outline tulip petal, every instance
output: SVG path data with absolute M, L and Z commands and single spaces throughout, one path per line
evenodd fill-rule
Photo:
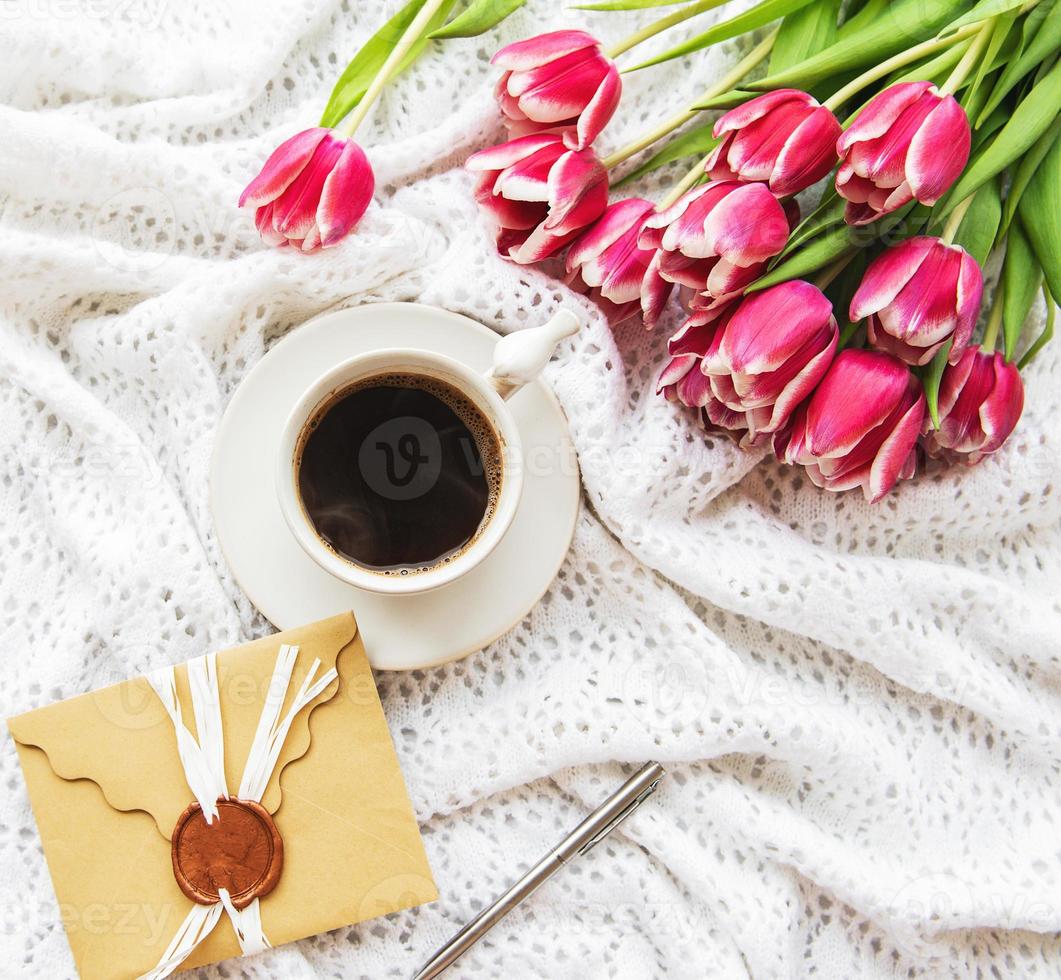
M 844 155 L 854 144 L 880 137 L 892 126 L 903 110 L 915 102 L 924 93 L 934 88 L 931 82 L 924 81 L 893 84 L 871 99 L 857 115 L 854 121 L 839 138 L 837 144 L 837 154 Z
M 865 497 L 872 503 L 879 501 L 892 489 L 907 466 L 911 454 L 914 450 L 926 409 L 925 395 L 919 392 L 917 399 L 904 414 L 881 445 L 873 461 L 868 479 L 864 486 Z
M 629 198 L 611 205 L 594 225 L 581 235 L 568 252 L 566 264 L 567 271 L 571 272 L 583 264 L 598 256 L 624 235 L 640 224 L 643 217 L 653 211 L 654 206 L 651 202 L 641 198 Z
M 727 160 L 729 167 L 745 181 L 769 180 L 774 171 L 776 160 L 789 137 L 809 112 L 803 107 L 794 104 L 779 109 L 766 118 L 751 124 L 736 133 L 730 142 Z
M 530 118 L 539 122 L 557 123 L 577 116 L 593 97 L 607 72 L 608 64 L 591 52 L 578 52 L 567 57 L 530 71 L 513 73 L 508 84 L 509 94 L 518 98 L 521 110 Z
M 956 303 L 957 321 L 950 357 L 952 363 L 958 358 L 970 339 L 979 314 L 983 291 L 983 276 L 981 268 L 974 258 L 961 248 L 961 262 L 956 289 Z
M 321 247 L 331 247 L 344 237 L 360 220 L 371 202 L 375 186 L 375 180 L 372 167 L 361 147 L 350 139 L 346 144 L 338 161 L 333 167 L 324 184 L 316 214 L 316 221 Z
M 836 163 L 835 143 L 841 132 L 840 124 L 828 108 L 819 106 L 799 124 L 789 137 L 777 157 L 769 185 L 771 190 L 776 196 L 785 197 L 805 189 L 824 177 Z
M 957 326 L 956 298 L 957 283 L 963 251 L 937 242 L 935 247 L 925 255 L 924 260 L 895 298 L 877 314 L 882 328 L 891 336 L 917 347 L 926 347 L 945 341 Z
M 826 324 L 833 320 L 832 305 L 820 289 L 810 283 L 799 280 L 792 280 L 749 295 L 738 307 L 729 321 L 719 350 L 723 370 L 737 373 L 758 374 L 775 371 Z
M 500 49 L 491 60 L 491 64 L 510 70 L 523 70 L 530 69 L 583 48 L 600 46 L 598 40 L 586 32 L 577 30 L 562 30 L 540 34 L 534 37 L 515 42 Z
M 524 136 L 478 151 L 467 158 L 464 165 L 466 169 L 476 172 L 504 170 L 523 160 L 546 147 L 554 146 L 556 141 L 555 135 L 544 133 Z
M 284 192 L 299 175 L 314 155 L 319 144 L 332 132 L 325 128 L 315 128 L 300 132 L 280 144 L 267 159 L 260 172 L 246 187 L 239 198 L 239 207 L 257 208 L 272 202 Z
M 849 320 L 856 322 L 882 309 L 893 301 L 898 293 L 908 282 L 937 243 L 937 239 L 926 236 L 918 236 L 906 240 L 886 250 L 871 263 L 864 274 L 862 280 L 851 301 L 849 309 Z
M 807 415 L 807 449 L 816 457 L 838 457 L 849 453 L 869 431 L 882 423 L 890 414 L 906 389 L 910 373 L 905 364 L 887 354 L 859 349 L 845 349 L 838 354 L 830 369 L 810 400 Z
M 659 271 L 660 261 L 660 253 L 656 252 L 653 256 L 647 269 L 641 285 L 641 303 L 644 321 L 647 328 L 653 328 L 662 314 L 673 289 L 673 285 L 662 278 Z
M 948 95 L 941 100 L 924 120 L 910 142 L 905 164 L 905 175 L 914 196 L 921 204 L 934 205 L 957 179 L 968 161 L 971 143 L 970 127 L 965 112 L 953 96 Z
M 659 378 L 657 386 L 657 393 L 662 392 L 663 388 L 675 384 L 689 373 L 697 363 L 698 359 L 695 355 L 685 355 L 675 357 L 665 366 Z
M 774 90 L 753 98 L 723 114 L 716 122 L 713 128 L 713 136 L 719 137 L 726 133 L 741 130 L 782 106 L 789 104 L 801 107 L 814 107 L 818 105 L 817 101 L 807 93 L 797 89 L 789 89 Z
M 325 182 L 343 152 L 345 141 L 326 139 L 320 143 L 312 158 L 296 179 L 274 203 L 274 227 L 289 239 L 303 239 L 316 220 L 316 214 Z
M 565 143 L 570 149 L 586 149 L 597 137 L 610 120 L 619 104 L 622 91 L 622 81 L 617 68 L 612 64 L 599 86 L 596 92 L 579 116 L 576 128 L 576 138 L 573 146 L 568 133 L 564 137 Z
M 1023 384 L 1016 366 L 1005 361 L 1000 353 L 993 356 L 995 383 L 990 395 L 982 403 L 980 411 L 981 426 L 986 438 L 980 452 L 986 454 L 997 451 L 1013 431 L 1023 412 L 1024 400 Z
M 550 212 L 543 227 L 564 235 L 569 231 L 580 231 L 601 215 L 607 206 L 608 188 L 607 173 L 594 153 L 590 150 L 580 151 L 567 151 L 554 163 L 548 174 L 548 198 Z
M 764 184 L 746 184 L 739 186 L 715 205 L 704 222 L 704 237 L 711 250 L 709 254 L 718 255 L 737 265 L 746 266 L 769 259 L 783 248 L 789 236 L 788 224 L 783 209 Z

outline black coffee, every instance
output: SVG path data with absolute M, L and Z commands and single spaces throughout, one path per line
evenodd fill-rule
M 301 443 L 296 477 L 303 506 L 320 537 L 338 554 L 359 565 L 384 574 L 410 574 L 447 562 L 466 548 L 492 517 L 502 481 L 502 454 L 497 435 L 480 410 L 451 385 L 427 376 L 408 373 L 378 376 L 352 386 L 323 407 L 309 423 Z

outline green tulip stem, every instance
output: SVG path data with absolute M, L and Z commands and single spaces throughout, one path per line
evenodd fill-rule
M 359 103 L 337 129 L 340 134 L 351 138 L 366 117 L 387 82 L 396 74 L 409 51 L 421 37 L 432 19 L 447 0 L 427 0 L 400 38 L 382 65 Z
M 948 245 L 952 243 L 957 234 L 963 219 L 972 203 L 974 195 L 970 195 L 956 205 L 954 209 L 949 216 L 940 237 L 943 242 Z
M 687 191 L 691 189 L 704 174 L 707 163 L 713 153 L 713 149 L 696 163 L 668 193 L 657 207 L 657 211 L 665 210 L 677 202 Z
M 1003 318 L 1004 306 L 1003 294 L 1004 290 L 1001 280 L 996 289 L 990 314 L 985 327 L 985 332 L 980 348 L 986 353 L 993 352 Z
M 824 269 L 814 280 L 814 284 L 819 290 L 824 291 L 846 267 L 857 253 L 853 250 L 842 255 L 836 260 Z
M 728 0 L 700 0 L 694 3 L 660 19 L 635 32 L 617 43 L 605 51 L 606 55 L 613 59 L 646 40 L 674 26 L 703 12 L 723 5 Z
M 978 31 L 975 38 L 959 62 L 939 90 L 941 94 L 953 94 L 960 87 L 977 65 L 982 54 L 989 41 L 997 22 L 997 18 L 990 18 L 978 26 Z
M 727 92 L 749 72 L 768 56 L 778 32 L 776 28 L 747 55 L 735 65 L 733 69 L 693 101 L 696 105 Z M 655 129 L 605 158 L 602 162 L 606 169 L 611 169 L 669 134 L 696 116 L 701 110 L 694 108 L 684 110 L 671 118 Z
M 979 32 L 981 28 L 981 24 L 971 24 L 963 27 L 944 38 L 934 38 L 912 47 L 888 59 L 854 79 L 827 99 L 823 104 L 834 112 L 841 105 L 864 88 L 885 77 L 898 69 L 951 46 L 956 43 Z

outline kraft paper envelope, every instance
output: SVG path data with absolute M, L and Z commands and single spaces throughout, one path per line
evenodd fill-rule
M 282 836 L 283 870 L 274 891 L 260 898 L 261 930 L 273 946 L 436 899 L 436 891 L 355 620 L 348 614 L 286 632 L 219 653 L 216 660 L 228 788 L 238 787 L 281 643 L 300 647 L 287 700 L 318 657 L 324 671 L 336 666 L 339 676 L 297 715 L 261 801 Z M 142 677 L 9 719 L 76 966 L 84 979 L 137 977 L 155 967 L 193 904 L 176 884 L 169 840 L 180 815 L 193 800 L 178 754 L 173 723 L 148 680 Z M 211 933 L 182 965 L 182 969 L 241 955 L 229 916 L 222 915 Z M 177 694 L 187 726 L 195 731 L 187 666 L 176 668 Z

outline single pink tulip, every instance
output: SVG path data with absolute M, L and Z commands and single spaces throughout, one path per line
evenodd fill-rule
M 929 455 L 952 461 L 961 461 L 971 465 L 999 449 L 1012 433 L 1023 411 L 1024 399 L 1023 383 L 1016 365 L 1006 361 L 1000 352 L 982 352 L 977 345 L 967 348 L 957 362 L 946 367 L 941 378 L 939 396 L 940 428 L 926 432 L 923 443 Z
M 573 243 L 567 254 L 567 269 L 573 284 L 580 282 L 592 296 L 604 305 L 612 322 L 617 323 L 637 314 L 642 314 L 646 327 L 654 327 L 674 286 L 662 278 L 653 262 L 657 252 L 638 247 L 638 236 L 648 216 L 656 212 L 652 202 L 639 198 L 630 198 L 609 206 L 601 218 Z
M 978 263 L 960 246 L 947 244 L 935 237 L 921 236 L 908 239 L 885 251 L 870 264 L 850 304 L 849 316 L 853 323 L 866 318 L 868 340 L 873 347 L 892 354 L 913 365 L 923 365 L 929 362 L 948 339 L 953 339 L 949 359 L 954 364 L 968 344 L 978 316 L 983 289 L 983 277 Z
M 834 359 L 840 331 L 829 300 L 815 285 L 794 279 L 755 293 L 741 299 L 725 317 L 718 320 L 708 347 L 702 351 L 701 372 L 708 378 L 713 396 L 729 409 L 743 413 L 751 444 L 783 428 L 797 407 L 819 383 Z M 672 341 L 672 353 L 686 346 L 680 333 Z
M 496 98 L 512 135 L 525 135 L 545 129 L 562 128 L 564 139 L 571 149 L 582 150 L 591 145 L 612 116 L 620 100 L 622 85 L 619 73 L 613 61 L 600 51 L 600 42 L 589 34 L 579 30 L 563 30 L 540 35 L 508 45 L 494 55 L 492 63 L 506 70 L 496 86 Z
M 744 413 L 732 411 L 712 395 L 710 385 L 700 369 L 701 358 L 696 353 L 681 353 L 673 356 L 661 373 L 657 387 L 657 394 L 661 394 L 668 400 L 697 410 L 699 422 L 706 431 L 724 434 L 737 441 L 746 433 Z
M 608 174 L 591 149 L 571 151 L 557 132 L 527 135 L 477 152 L 466 161 L 466 168 L 479 175 L 475 187 L 476 200 L 495 224 L 497 246 L 500 253 L 520 264 L 534 264 L 558 252 L 600 217 L 608 204 Z
M 933 206 L 955 181 L 968 161 L 971 142 L 970 128 L 965 112 L 952 95 L 944 95 L 929 81 L 894 84 L 877 95 L 860 111 L 851 126 L 839 138 L 836 149 L 842 162 L 836 177 L 836 189 L 848 202 L 844 219 L 851 225 L 865 225 L 915 200 Z
M 736 296 L 765 271 L 767 262 L 783 248 L 790 233 L 785 211 L 765 184 L 718 181 L 705 184 L 688 192 L 672 206 L 648 218 L 638 240 L 639 248 L 658 251 L 658 271 L 665 280 L 685 286 L 707 296 L 702 306 L 719 305 Z
M 926 411 L 926 403 L 921 384 L 904 363 L 889 354 L 861 349 L 844 349 L 837 356 L 810 398 L 795 413 L 791 425 L 774 435 L 774 449 L 777 457 L 804 466 L 815 485 L 838 492 L 861 486 L 868 501 L 875 502 L 886 496 L 898 480 L 912 477 L 916 469 L 916 445 Z
M 767 183 L 771 192 L 780 198 L 793 195 L 819 181 L 830 171 L 837 161 L 836 143 L 843 130 L 832 112 L 807 93 L 794 89 L 780 89 L 754 98 L 721 116 L 714 125 L 713 134 L 723 139 L 707 160 L 705 170 L 713 180 L 737 179 L 743 182 L 761 181 Z
M 334 246 L 356 226 L 371 202 L 375 185 L 372 168 L 363 150 L 355 141 L 337 136 L 328 128 L 314 128 L 299 133 L 282 143 L 267 160 L 258 176 L 253 179 L 240 196 L 239 206 L 256 208 L 255 224 L 264 242 L 269 245 L 297 247 L 306 252 Z

